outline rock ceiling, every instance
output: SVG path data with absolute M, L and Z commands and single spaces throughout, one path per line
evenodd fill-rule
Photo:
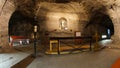
M 105 7 L 107 9 L 113 9 L 117 6 L 120 6 L 120 0 L 14 0 L 15 5 L 17 6 L 16 8 L 24 14 L 31 17 L 34 17 L 36 13 L 37 14 L 40 10 L 41 9 L 47 11 L 47 10 L 50 11 L 68 11 L 69 9 L 69 12 L 79 12 L 80 10 L 82 5 L 83 6 L 85 7 L 81 9 L 83 9 L 87 11 L 88 12 L 93 12 L 101 8 Z M 72 6 L 75 11 L 71 10 L 70 9 L 72 8 Z M 47 9 L 45 9 L 41 7 L 45 7 Z M 76 8 L 73 7 L 77 6 L 76 7 Z M 69 5 L 71 6 L 68 6 Z

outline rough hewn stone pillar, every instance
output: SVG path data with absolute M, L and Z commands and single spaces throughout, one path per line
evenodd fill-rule
M 8 1 L 7 1 L 2 10 L 2 7 L 0 7 L 0 13 L 1 11 L 0 18 L 0 46 L 2 46 L 4 48 L 9 48 L 9 40 L 8 36 L 9 38 L 8 34 L 8 30 L 9 20 L 11 16 L 15 9 L 15 8 L 12 2 Z M 4 6 L 3 5 L 5 2 L 5 0 L 0 0 L 0 6 Z

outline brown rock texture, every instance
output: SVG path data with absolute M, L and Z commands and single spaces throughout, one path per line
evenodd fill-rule
M 109 15 L 113 23 L 114 27 L 114 35 L 112 37 L 113 40 L 116 41 L 120 40 L 120 0 L 88 0 L 72 0 L 67 3 L 54 3 L 58 1 L 56 0 L 38 0 L 34 1 L 26 0 L 0 0 L 0 46 L 7 47 L 9 43 L 9 39 L 8 32 L 9 21 L 11 17 L 11 16 L 16 9 L 25 15 L 31 18 L 35 18 L 33 17 L 36 16 L 38 21 L 41 22 L 41 21 L 46 23 L 47 24 L 42 24 L 46 26 L 46 28 L 42 27 L 40 28 L 43 29 L 52 30 L 53 28 L 52 26 L 48 27 L 48 25 L 58 25 L 55 23 L 48 23 L 51 22 L 57 22 L 57 21 L 60 17 L 55 16 L 56 14 L 61 15 L 65 15 L 67 16 L 64 16 L 68 18 L 68 22 L 70 22 L 72 23 L 68 25 L 74 25 L 78 27 L 74 27 L 70 26 L 69 29 L 72 28 L 74 29 L 72 30 L 80 30 L 80 32 L 83 27 L 82 26 L 88 22 L 96 10 L 100 10 L 100 11 L 105 13 L 105 14 Z M 105 8 L 105 12 L 104 10 L 101 11 L 102 8 Z M 59 26 L 54 27 L 57 28 L 59 28 Z M 75 18 L 70 18 L 72 16 Z M 78 26 L 76 25 L 80 25 L 80 27 Z M 84 22 L 86 23 L 83 23 Z

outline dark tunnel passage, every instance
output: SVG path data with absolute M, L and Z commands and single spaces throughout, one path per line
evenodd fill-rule
M 96 32 L 100 37 L 100 39 L 110 39 L 113 34 L 114 36 L 114 26 L 111 19 L 110 19 L 109 15 L 103 14 L 105 13 L 98 12 L 94 14 L 92 18 L 91 18 L 89 22 L 85 27 L 85 30 L 88 32 L 83 32 L 86 34 L 91 36 L 95 35 Z
M 33 27 L 35 20 L 34 22 L 34 18 L 32 18 L 25 16 L 21 13 L 19 11 L 15 11 L 12 15 L 9 21 L 9 35 L 22 36 L 29 36 L 30 38 L 30 36 L 33 32 Z

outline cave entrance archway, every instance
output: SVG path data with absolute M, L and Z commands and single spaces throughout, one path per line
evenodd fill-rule
M 98 12 L 100 13 L 97 13 L 91 18 L 89 23 L 85 26 L 85 32 L 83 32 L 87 35 L 94 36 L 96 32 L 97 32 L 101 40 L 102 39 L 110 39 L 113 34 L 114 36 L 114 26 L 110 17 L 108 15 Z
M 30 17 L 25 16 L 19 11 L 16 10 L 12 15 L 9 21 L 9 28 L 8 26 L 9 30 L 9 43 L 10 41 L 11 45 L 13 45 L 12 42 L 13 44 L 13 39 L 17 39 L 15 41 L 15 43 L 22 44 L 29 44 L 26 42 L 30 42 L 30 39 L 33 39 L 33 35 L 34 31 L 33 33 L 34 19 L 32 18 L 28 18 Z
M 20 14 L 22 13 L 18 11 L 15 11 L 12 15 L 9 21 L 9 35 L 13 35 L 20 36 L 21 35 L 26 36 L 30 36 L 31 32 L 33 32 L 33 28 L 34 22 L 33 24 L 34 20 L 34 19 L 28 17 L 23 15 L 24 14 Z

